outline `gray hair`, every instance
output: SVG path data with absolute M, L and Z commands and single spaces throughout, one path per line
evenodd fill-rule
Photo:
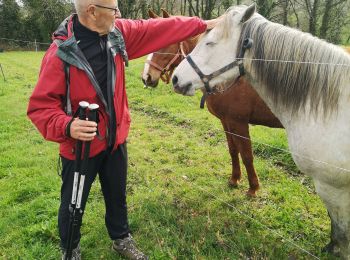
M 87 8 L 88 5 L 92 3 L 91 2 L 87 0 L 75 0 L 74 3 L 75 9 L 78 15 L 79 16 L 83 16 L 83 14 Z
M 74 0 L 74 4 L 76 12 L 77 12 L 78 16 L 84 16 L 84 13 L 89 5 L 92 4 L 104 4 L 104 1 L 102 0 Z

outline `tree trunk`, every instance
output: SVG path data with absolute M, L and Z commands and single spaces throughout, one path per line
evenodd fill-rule
M 281 4 L 282 4 L 282 11 L 283 9 L 282 17 L 283 25 L 288 25 L 288 14 L 289 4 L 289 0 L 283 0 Z
M 319 5 L 319 0 L 314 0 L 314 2 L 310 17 L 310 28 L 309 32 L 314 35 L 316 35 L 317 25 L 317 20 Z
M 299 28 L 300 28 L 300 21 L 298 13 L 296 9 L 294 1 L 292 1 L 290 0 L 290 4 L 291 6 L 296 19 L 296 27 Z

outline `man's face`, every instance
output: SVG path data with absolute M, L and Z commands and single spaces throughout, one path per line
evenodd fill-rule
M 95 12 L 96 18 L 95 22 L 100 34 L 102 35 L 107 34 L 113 30 L 114 29 L 115 19 L 120 18 L 121 16 L 120 12 L 117 5 L 117 1 L 115 0 L 99 0 L 101 1 L 96 1 L 96 3 L 92 5 L 95 6 Z

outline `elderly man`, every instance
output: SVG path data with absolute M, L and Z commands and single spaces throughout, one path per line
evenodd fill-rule
M 61 24 L 53 36 L 54 42 L 47 51 L 43 60 L 38 81 L 30 99 L 27 114 L 45 139 L 59 143 L 62 168 L 61 204 L 59 209 L 58 222 L 63 258 L 66 251 L 69 220 L 69 205 L 72 194 L 73 176 L 73 167 L 75 156 L 75 145 L 77 140 L 91 141 L 89 168 L 86 177 L 81 209 L 84 210 L 89 191 L 98 172 L 106 209 L 105 223 L 115 251 L 130 259 L 149 259 L 136 246 L 130 232 L 127 216 L 126 191 L 127 165 L 127 152 L 126 141 L 130 124 L 130 117 L 125 88 L 124 65 L 131 59 L 137 58 L 171 44 L 205 31 L 208 24 L 198 18 L 182 17 L 174 17 L 166 19 L 136 20 L 118 19 L 121 15 L 115 0 L 75 0 L 76 13 L 70 16 Z M 72 116 L 79 107 L 79 100 L 100 105 L 99 123 L 79 119 Z M 73 259 L 80 259 L 80 230 L 73 239 Z M 99 139 L 95 136 L 99 131 Z

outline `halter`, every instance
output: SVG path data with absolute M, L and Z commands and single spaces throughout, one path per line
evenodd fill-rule
M 169 84 L 171 78 L 174 70 L 175 68 L 172 66 L 176 60 L 180 57 L 180 61 L 187 56 L 184 51 L 183 42 L 181 42 L 180 41 L 179 46 L 177 53 L 175 55 L 164 68 L 154 62 L 150 60 L 147 60 L 146 63 L 147 63 L 155 68 L 159 71 L 161 72 L 160 79 L 167 84 Z
M 195 63 L 190 56 L 191 55 L 186 56 L 186 59 L 198 75 L 203 83 L 206 90 L 206 93 L 204 93 L 201 99 L 200 107 L 204 109 L 204 103 L 207 96 L 213 94 L 214 92 L 210 88 L 209 83 L 212 79 L 233 68 L 237 66 L 239 67 L 240 76 L 236 79 L 238 79 L 245 74 L 244 66 L 243 65 L 243 61 L 244 55 L 246 50 L 251 48 L 253 43 L 253 39 L 247 38 L 243 41 L 242 47 L 239 54 L 235 60 L 229 64 L 216 71 L 212 73 L 207 75 L 203 73 Z

